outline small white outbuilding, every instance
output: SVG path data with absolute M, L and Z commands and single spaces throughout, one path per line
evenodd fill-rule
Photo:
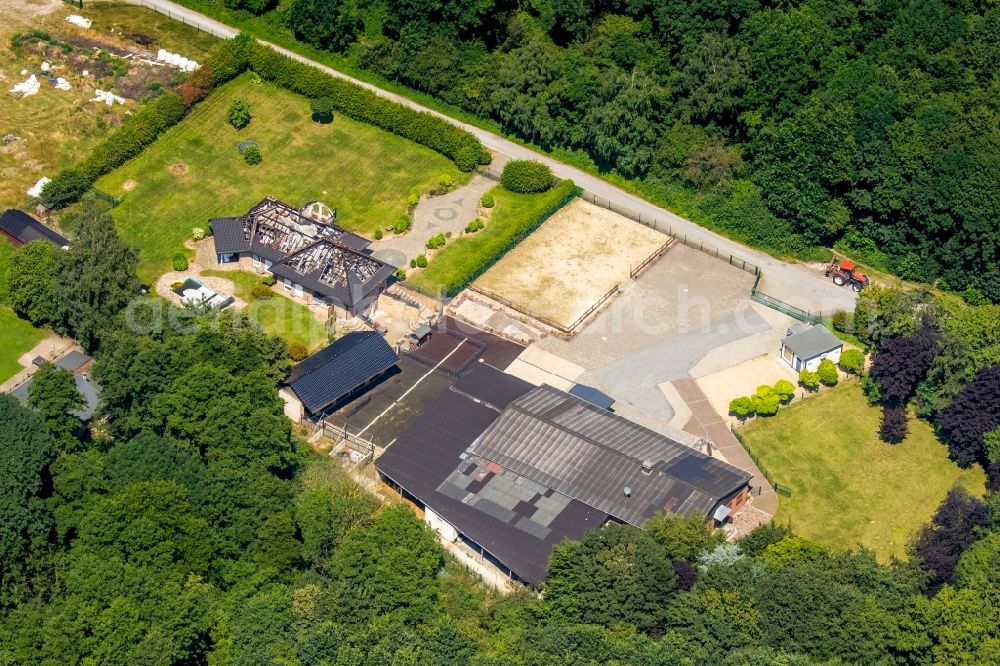
M 843 342 L 822 325 L 809 326 L 805 324 L 801 324 L 788 329 L 787 336 L 782 340 L 781 351 L 781 358 L 797 372 L 806 369 L 815 372 L 823 359 L 828 358 L 834 363 L 838 363 L 843 349 Z

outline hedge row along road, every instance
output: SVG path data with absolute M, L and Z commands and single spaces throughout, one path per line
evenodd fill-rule
M 559 178 L 572 180 L 586 192 L 600 199 L 609 201 L 613 209 L 624 209 L 648 219 L 657 219 L 659 228 L 664 229 L 669 225 L 674 235 L 685 238 L 689 245 L 703 243 L 706 248 L 716 248 L 721 256 L 733 255 L 760 266 L 765 276 L 761 289 L 770 295 L 807 310 L 829 314 L 838 309 L 853 310 L 857 295 L 849 289 L 836 286 L 814 267 L 788 263 L 760 251 L 749 248 L 713 232 L 613 185 L 591 174 L 560 162 L 484 129 L 458 121 L 444 114 L 427 108 L 409 99 L 356 79 L 280 46 L 261 40 L 264 44 L 289 57 L 317 68 L 333 76 L 348 80 L 404 105 L 444 118 L 475 135 L 486 148 L 512 159 L 534 159 L 549 165 Z M 166 0 L 125 0 L 129 3 L 146 7 L 222 38 L 233 38 L 239 30 L 195 11 Z

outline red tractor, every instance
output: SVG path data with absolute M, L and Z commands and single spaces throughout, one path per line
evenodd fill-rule
M 842 262 L 834 258 L 825 271 L 825 275 L 832 278 L 832 281 L 839 286 L 850 285 L 855 292 L 859 292 L 869 285 L 870 281 L 868 277 L 858 272 L 856 266 L 853 261 L 845 260 Z

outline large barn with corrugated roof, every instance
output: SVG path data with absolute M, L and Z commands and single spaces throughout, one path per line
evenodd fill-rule
M 413 425 L 375 462 L 381 479 L 423 510 L 426 521 L 448 540 L 461 540 L 515 578 L 537 587 L 542 582 L 552 550 L 563 539 L 580 539 L 586 532 L 613 521 L 641 527 L 657 512 L 698 515 L 721 524 L 744 505 L 748 496 L 751 474 L 635 423 L 583 399 L 547 385 L 537 387 L 483 364 L 439 397 Z

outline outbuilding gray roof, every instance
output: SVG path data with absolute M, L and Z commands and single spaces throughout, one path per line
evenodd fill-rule
M 706 517 L 722 501 L 746 487 L 751 475 L 729 464 L 713 458 L 579 398 L 544 384 L 512 402 L 468 450 L 470 454 L 496 463 L 506 469 L 631 524 L 641 527 L 653 514 L 664 510 L 684 515 L 695 513 Z
M 807 330 L 789 335 L 784 340 L 784 346 L 801 359 L 808 360 L 842 347 L 843 342 L 822 325 L 815 325 Z

